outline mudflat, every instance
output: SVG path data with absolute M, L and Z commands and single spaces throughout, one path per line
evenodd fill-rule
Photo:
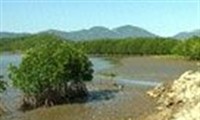
M 88 100 L 84 103 L 78 103 L 68 104 L 46 108 L 40 108 L 30 111 L 24 112 L 16 112 L 18 114 L 6 115 L 1 118 L 4 120 L 141 120 L 155 111 L 156 107 L 156 103 L 153 99 L 146 95 L 146 92 L 154 87 L 147 84 L 143 84 L 131 83 L 124 81 L 122 85 L 119 81 L 121 78 L 125 78 L 131 81 L 138 80 L 136 81 L 151 82 L 158 82 L 162 83 L 169 80 L 173 81 L 173 77 L 174 78 L 178 77 L 183 71 L 190 69 L 196 69 L 196 62 L 193 62 L 180 59 L 180 60 L 162 58 L 150 57 L 125 57 L 123 58 L 117 59 L 117 63 L 111 67 L 106 69 L 103 69 L 95 74 L 95 77 L 93 81 L 87 84 L 89 91 L 89 96 Z M 115 75 L 107 76 L 103 73 L 112 73 Z
M 89 100 L 85 103 L 77 103 L 58 106 L 47 108 L 39 108 L 35 110 L 29 111 L 22 114 L 18 114 L 17 116 L 13 116 L 6 119 L 21 120 L 118 120 L 116 119 L 123 120 L 139 120 L 140 117 L 144 115 L 150 114 L 154 109 L 155 103 L 151 98 L 147 96 L 144 89 L 140 89 L 127 86 L 126 85 L 123 89 L 119 89 L 115 84 L 115 81 L 111 80 L 97 80 L 91 83 L 88 83 L 88 87 L 90 91 L 90 95 Z

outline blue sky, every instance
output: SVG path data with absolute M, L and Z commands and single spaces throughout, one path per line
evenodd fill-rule
M 70 31 L 82 29 L 87 29 L 93 26 L 104 26 L 110 28 L 114 28 L 123 25 L 127 25 L 127 24 L 136 26 L 141 27 L 156 34 L 163 36 L 170 36 L 182 31 L 189 31 L 200 28 L 200 1 L 198 0 L 144 0 L 126 0 L 126 2 L 122 0 L 68 0 L 14 0 L 0 0 L 0 6 L 1 16 L 0 27 L 1 27 L 0 31 L 21 32 L 37 32 L 49 29 L 55 29 L 67 31 Z

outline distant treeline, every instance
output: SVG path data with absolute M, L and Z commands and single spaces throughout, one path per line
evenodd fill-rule
M 200 60 L 200 37 L 194 37 L 187 40 L 178 40 L 170 38 L 130 38 L 114 40 L 110 39 L 97 40 L 93 41 L 88 41 L 80 42 L 76 43 L 76 46 L 79 47 L 81 46 L 88 54 L 103 55 L 178 55 L 182 56 L 187 57 L 190 59 L 196 60 Z
M 20 51 L 21 52 L 26 51 L 26 50 L 39 45 L 40 44 L 45 43 L 46 41 L 55 39 L 58 40 L 63 40 L 60 38 L 52 35 L 44 34 L 37 34 L 35 35 L 29 35 L 21 37 L 9 38 L 0 38 L 0 52 L 16 52 Z
M 171 38 L 161 38 L 157 37 L 159 38 L 135 38 L 113 39 L 102 39 L 98 40 L 82 41 L 77 42 L 69 41 L 72 44 L 79 49 L 82 49 L 89 54 L 100 55 L 178 55 L 186 57 L 190 59 L 196 60 L 200 60 L 200 37 L 195 37 L 185 40 L 179 40 Z M 30 35 L 22 37 L 10 38 L 1 38 L 0 41 L 0 52 L 1 52 L 10 51 L 8 52 L 24 51 L 37 45 L 45 43 L 48 40 L 56 39 L 59 40 L 66 40 L 59 38 L 59 37 L 47 34 L 38 34 L 34 35 Z

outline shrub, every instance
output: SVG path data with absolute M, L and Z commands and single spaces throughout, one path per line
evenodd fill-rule
M 65 42 L 57 40 L 51 40 L 37 47 L 31 49 L 27 51 L 25 55 L 23 56 L 21 64 L 17 67 L 12 65 L 10 67 L 10 77 L 13 81 L 13 85 L 23 91 L 25 94 L 24 104 L 35 108 L 44 105 L 61 104 L 71 100 L 68 97 L 71 91 L 69 90 L 71 83 L 80 84 L 84 87 L 83 82 L 92 80 L 92 72 L 93 74 L 92 64 L 89 60 L 87 56 L 81 51 L 76 49 L 71 45 Z M 81 87 L 80 90 L 77 86 L 78 93 L 83 92 L 85 96 L 86 94 L 85 88 Z M 84 96 L 79 96 L 82 97 Z
M 173 48 L 174 55 L 175 54 L 176 54 L 187 57 L 190 59 L 195 60 L 200 60 L 200 37 L 193 37 L 186 40 L 182 41 L 180 41 L 178 45 Z
M 6 89 L 6 82 L 0 79 L 0 93 L 4 92 Z M 4 108 L 1 103 L 1 97 L 0 100 L 0 118 L 1 116 L 5 111 L 4 110 Z M 0 77 L 1 77 L 1 76 L 0 75 Z
M 0 81 L 0 93 L 4 92 L 6 89 L 6 82 L 1 80 Z

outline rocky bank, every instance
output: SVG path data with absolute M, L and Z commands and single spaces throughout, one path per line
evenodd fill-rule
M 148 116 L 146 120 L 200 120 L 200 71 L 188 71 L 183 74 L 176 80 L 170 83 L 165 84 L 158 86 L 152 90 L 147 92 L 147 94 L 156 100 L 158 105 L 156 110 L 153 114 Z

